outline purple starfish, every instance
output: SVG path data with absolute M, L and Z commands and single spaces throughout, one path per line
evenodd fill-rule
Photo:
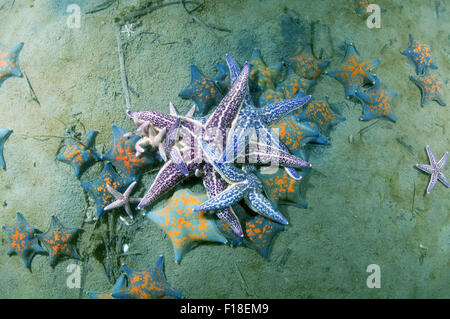
M 445 153 L 439 162 L 437 162 L 433 153 L 427 144 L 426 149 L 430 163 L 432 165 L 418 164 L 417 163 L 416 167 L 425 172 L 432 175 L 429 184 L 427 188 L 427 193 L 429 194 L 435 185 L 438 179 L 447 187 L 450 187 L 450 183 L 447 180 L 442 170 L 446 163 L 448 156 L 448 152 Z

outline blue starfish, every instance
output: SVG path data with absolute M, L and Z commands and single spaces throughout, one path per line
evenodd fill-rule
M 214 78 L 214 80 L 216 84 L 222 92 L 227 92 L 230 88 L 231 84 L 230 79 L 230 73 L 228 67 L 222 64 L 218 63 L 216 65 L 217 70 L 219 71 L 219 75 Z
M 330 76 L 341 82 L 345 89 L 346 98 L 349 98 L 354 95 L 359 87 L 365 83 L 375 83 L 374 75 L 372 75 L 370 71 L 378 65 L 380 59 L 369 61 L 362 61 L 353 44 L 348 44 L 346 54 L 342 63 L 340 66 L 326 72 Z
M 125 274 L 122 274 L 118 279 L 111 290 L 103 293 L 87 292 L 88 296 L 94 299 L 114 299 L 111 294 L 116 294 L 126 290 L 126 283 L 127 283 Z
M 279 224 L 263 217 L 259 215 L 250 215 L 239 205 L 234 205 L 233 209 L 243 225 L 244 237 L 240 237 L 235 234 L 226 223 L 217 219 L 216 223 L 219 229 L 230 242 L 232 246 L 244 246 L 253 249 L 265 258 L 268 259 L 271 246 L 273 240 L 279 232 L 285 230 L 285 226 Z
M 437 65 L 433 61 L 431 54 L 431 45 L 424 44 L 416 40 L 412 34 L 408 35 L 410 41 L 409 46 L 406 50 L 402 51 L 402 54 L 408 57 L 414 64 L 416 68 L 417 74 L 423 74 L 427 68 L 438 69 Z
M 107 185 L 108 185 L 117 191 L 123 193 L 127 188 L 134 180 L 133 178 L 129 177 L 123 178 L 118 175 L 114 170 L 111 164 L 107 163 L 99 176 L 92 180 L 88 182 L 81 183 L 81 185 L 94 199 L 96 203 L 97 207 L 97 218 L 100 218 L 105 211 L 104 209 L 110 204 L 115 201 L 114 197 L 108 190 Z
M 270 154 L 281 153 L 289 153 L 288 149 L 275 137 L 269 127 L 272 124 L 276 122 L 282 117 L 305 104 L 311 99 L 310 95 L 297 99 L 291 99 L 267 105 L 262 108 L 256 108 L 251 99 L 250 95 L 247 90 L 243 108 L 240 113 L 236 124 L 229 133 L 226 145 L 226 160 L 235 159 L 240 150 L 244 150 L 248 143 L 249 133 L 256 133 L 258 140 L 262 139 L 268 145 L 279 151 Z M 231 81 L 234 84 L 239 67 L 236 61 L 227 55 L 226 58 L 230 69 Z M 292 178 L 298 179 L 299 176 L 295 169 L 289 165 L 285 165 L 285 169 Z M 312 165 L 302 160 L 299 164 L 300 167 L 310 167 Z
M 31 271 L 31 262 L 33 258 L 36 253 L 45 253 L 45 250 L 39 245 L 38 240 L 36 236 L 36 229 L 30 225 L 28 223 L 25 219 L 21 213 L 17 212 L 17 218 L 18 220 L 16 224 L 12 226 L 4 226 L 1 228 L 7 232 L 9 238 L 10 250 L 8 253 L 8 255 L 16 254 L 21 257 L 24 262 L 25 267 Z
M 9 49 L 0 43 L 0 87 L 4 81 L 8 78 L 12 76 L 21 77 L 22 75 L 18 61 L 18 57 L 25 43 L 21 42 L 13 48 Z
M 302 52 L 295 56 L 288 58 L 286 62 L 287 62 L 292 69 L 302 78 L 311 79 L 309 80 L 315 79 L 320 76 L 324 69 L 329 65 L 329 61 L 321 61 L 315 57 L 312 51 L 312 47 L 309 42 L 302 51 Z
M 232 164 L 223 162 L 220 156 L 217 156 L 212 147 L 203 140 L 200 144 L 205 155 L 212 166 L 230 186 L 222 192 L 216 196 L 211 198 L 194 210 L 198 211 L 203 210 L 215 210 L 225 208 L 233 205 L 244 198 L 249 207 L 259 214 L 282 224 L 289 224 L 285 218 L 271 203 L 263 194 L 263 188 L 262 184 L 254 173 L 256 169 L 254 166 L 244 166 L 244 171 L 238 169 Z
M 95 139 L 98 133 L 97 131 L 91 130 L 86 135 L 81 141 L 74 140 L 69 133 L 65 140 L 65 146 L 61 153 L 56 156 L 56 159 L 64 163 L 69 164 L 75 169 L 75 175 L 78 179 L 84 171 L 94 162 L 101 158 L 99 154 L 94 150 Z
M 4 149 L 4 145 L 6 141 L 13 132 L 13 130 L 8 129 L 4 128 L 0 128 L 0 168 L 2 168 L 6 170 L 6 165 L 3 154 Z
M 283 91 L 279 88 L 277 89 L 267 89 L 262 92 L 259 96 L 258 101 L 259 106 L 264 107 L 264 106 L 283 101 L 285 99 Z
M 78 228 L 68 228 L 64 227 L 58 219 L 54 216 L 52 216 L 49 228 L 45 234 L 39 234 L 36 236 L 39 240 L 46 248 L 49 255 L 50 265 L 52 267 L 54 267 L 58 258 L 61 256 L 68 256 L 76 259 L 80 259 L 80 257 L 77 253 L 75 244 L 71 243 L 75 240 L 78 232 L 82 229 Z
M 141 137 L 137 135 L 126 136 L 127 131 L 117 126 L 113 125 L 112 128 L 112 144 L 110 149 L 102 157 L 103 160 L 109 161 L 122 173 L 126 176 L 136 179 L 140 177 L 145 170 L 150 166 L 162 161 L 156 153 L 143 152 L 139 157 L 136 156 L 135 145 Z
M 421 92 L 422 97 L 421 102 L 422 106 L 423 106 L 434 100 L 442 106 L 447 106 L 443 98 L 443 81 L 438 78 L 434 75 L 430 74 L 426 74 L 429 72 L 425 72 L 425 74 L 416 76 L 410 76 L 411 81 L 419 87 Z
M 296 117 L 298 121 L 308 121 L 316 123 L 319 127 L 320 132 L 326 134 L 331 127 L 346 120 L 345 118 L 336 114 L 332 109 L 327 101 L 313 100 L 309 101 L 304 108 L 298 110 L 294 110 L 293 113 Z
M 294 72 L 292 68 L 289 68 L 288 75 L 286 79 L 281 83 L 280 88 L 283 91 L 285 99 L 289 99 L 297 97 L 298 98 L 306 95 L 310 92 L 312 87 L 318 82 L 314 79 L 310 80 L 305 78 L 300 77 L 299 75 Z
M 122 264 L 122 268 L 128 279 L 129 283 L 129 287 L 127 290 L 111 293 L 112 298 L 125 299 L 172 299 L 183 298 L 181 294 L 167 283 L 163 270 L 164 259 L 161 255 L 152 269 L 148 270 L 134 270 Z
M 186 89 L 179 93 L 179 97 L 183 99 L 192 99 L 197 106 L 197 113 L 201 116 L 206 115 L 211 107 L 218 104 L 223 99 L 223 95 L 220 90 L 216 85 L 216 83 L 214 79 L 204 76 L 200 70 L 195 66 L 191 65 L 190 69 L 191 73 L 191 81 L 189 85 Z
M 356 93 L 356 97 L 360 100 L 363 106 L 363 116 L 359 119 L 364 120 L 370 120 L 376 118 L 381 118 L 389 120 L 395 123 L 397 120 L 391 110 L 393 99 L 399 94 L 386 90 L 381 87 L 379 79 L 375 76 L 375 85 L 363 93 L 363 92 L 358 90 Z
M 278 62 L 268 67 L 261 55 L 260 50 L 255 49 L 252 54 L 251 62 L 251 67 L 250 80 L 256 85 L 256 89 L 260 91 L 275 87 L 275 83 L 280 75 L 283 64 L 282 62 Z M 232 84 L 233 82 L 233 74 L 232 76 Z

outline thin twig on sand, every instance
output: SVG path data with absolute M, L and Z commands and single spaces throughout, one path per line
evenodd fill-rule
M 122 49 L 120 35 L 120 26 L 117 26 L 117 30 L 116 34 L 118 53 L 119 57 L 120 71 L 122 86 L 123 91 L 124 93 L 125 105 L 127 110 L 131 109 L 128 86 L 126 74 Z

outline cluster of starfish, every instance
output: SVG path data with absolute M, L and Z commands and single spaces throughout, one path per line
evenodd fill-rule
M 434 100 L 444 107 L 446 104 L 443 98 L 443 81 L 431 73 L 431 69 L 438 69 L 437 65 L 433 61 L 431 54 L 431 46 L 417 41 L 411 33 L 409 47 L 402 52 L 402 54 L 408 57 L 415 65 L 417 76 L 411 75 L 410 77 L 411 81 L 419 87 L 422 95 L 421 104 L 423 106 Z

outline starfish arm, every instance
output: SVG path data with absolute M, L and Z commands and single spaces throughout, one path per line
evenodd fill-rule
M 233 85 L 238 77 L 240 72 L 240 68 L 238 64 L 232 57 L 227 54 L 226 55 L 226 59 L 228 67 L 230 71 L 230 77 L 232 86 Z
M 248 191 L 248 184 L 244 183 L 239 183 L 237 184 L 233 184 L 229 186 L 226 190 L 214 197 L 208 200 L 199 206 L 194 209 L 195 211 L 216 210 L 228 207 L 236 203 L 244 197 L 246 191 Z
M 261 193 L 255 190 L 251 190 L 247 196 L 246 201 L 252 209 L 259 214 L 282 224 L 286 225 L 289 223 L 286 219 L 277 209 L 273 207 L 272 203 Z
M 157 199 L 168 191 L 182 180 L 185 176 L 170 159 L 165 164 L 161 169 L 150 187 L 139 204 L 137 209 L 140 209 L 152 203 Z
M 429 194 L 432 190 L 434 187 L 437 181 L 438 177 L 438 173 L 433 173 L 431 176 L 429 184 L 427 188 L 427 193 Z
M 158 145 L 158 150 L 159 154 L 165 163 L 166 161 L 167 163 L 168 157 L 167 159 L 167 155 L 164 148 L 164 146 L 162 143 Z
M 278 148 L 273 147 L 270 145 L 251 142 L 249 144 L 249 152 L 245 155 L 249 157 L 251 162 L 253 158 L 259 164 L 277 164 L 290 167 L 296 168 L 307 167 L 311 167 L 311 164 L 289 153 Z
M 186 176 L 190 175 L 189 174 L 189 172 L 180 152 L 178 148 L 176 147 L 172 147 L 170 150 L 170 158 L 180 171 Z
M 312 97 L 310 94 L 301 98 L 298 98 L 283 100 L 282 101 L 267 105 L 262 109 L 262 114 L 265 121 L 268 126 L 274 123 L 282 117 L 286 115 L 292 111 L 301 107 L 310 101 Z
M 217 217 L 223 221 L 230 226 L 230 227 L 239 237 L 243 237 L 244 236 L 243 231 L 238 218 L 235 213 L 232 207 L 230 205 L 229 207 L 216 211 L 216 213 Z
M 123 200 L 119 200 L 115 201 L 104 208 L 105 211 L 111 210 L 117 208 L 124 206 L 124 204 L 125 204 Z
M 196 105 L 194 103 L 191 108 L 186 114 L 185 117 L 193 117 L 194 114 L 196 109 Z
M 107 189 L 115 198 L 120 200 L 124 199 L 124 195 L 119 192 L 115 189 L 109 185 L 106 185 Z
M 143 199 L 141 198 L 129 198 L 129 202 L 132 203 L 138 203 Z
M 433 174 L 434 170 L 434 168 L 432 166 L 423 164 L 417 164 L 416 167 L 425 172 L 429 174 Z
M 133 219 L 133 214 L 130 207 L 129 203 L 126 203 L 124 206 L 125 211 L 130 218 Z
M 438 178 L 446 187 L 450 187 L 450 184 L 443 173 L 441 172 L 439 172 L 438 177 Z
M 445 165 L 448 157 L 448 152 L 446 152 L 441 159 L 436 165 L 437 169 L 441 170 Z
M 135 186 L 137 182 L 135 181 L 131 183 L 127 189 L 123 194 L 123 198 L 129 198 L 129 197 Z
M 436 160 L 434 155 L 429 145 L 427 145 L 426 148 L 427 153 L 430 161 L 430 163 L 432 167 L 436 167 Z
M 149 121 L 152 126 L 160 130 L 164 128 L 168 128 L 175 123 L 177 118 L 168 114 L 150 110 L 147 111 L 135 112 L 129 111 L 128 110 L 126 114 L 136 123 L 136 121 Z

